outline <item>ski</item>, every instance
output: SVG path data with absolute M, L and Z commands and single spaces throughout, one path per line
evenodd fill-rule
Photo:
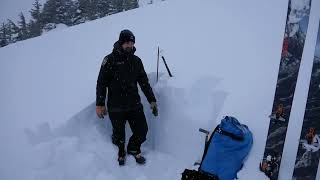
M 291 109 L 295 91 L 304 45 L 308 26 L 310 9 L 311 5 L 311 0 L 302 1 L 300 0 L 289 0 L 286 23 L 282 50 L 275 93 L 272 109 L 272 112 L 269 117 L 270 121 L 263 159 L 260 164 L 260 170 L 266 174 L 270 179 L 274 180 L 278 179 L 280 165 L 289 121 L 290 117 Z
M 307 101 L 304 116 L 301 134 L 299 144 L 294 170 L 293 177 L 294 180 L 315 180 L 316 178 L 320 155 L 319 151 L 320 147 L 320 111 L 320 29 L 318 31 L 316 47 L 313 63 L 311 78 L 309 88 Z M 320 28 L 320 22 L 318 27 Z

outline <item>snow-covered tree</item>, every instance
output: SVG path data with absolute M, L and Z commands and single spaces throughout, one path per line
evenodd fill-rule
M 29 38 L 28 30 L 27 28 L 27 24 L 25 18 L 25 17 L 22 12 L 19 15 L 20 20 L 18 21 L 19 31 L 18 36 L 18 40 L 24 40 L 28 38 Z
M 41 5 L 39 1 L 40 0 L 35 0 L 35 2 L 33 4 L 33 8 L 30 10 L 31 16 L 33 19 L 34 20 L 30 20 L 29 24 L 28 24 L 32 38 L 33 37 L 41 35 L 42 31 L 43 25 L 41 17 Z
M 82 23 L 89 20 L 93 20 L 98 18 L 97 11 L 98 11 L 97 4 L 97 0 L 79 0 L 76 4 L 76 8 L 75 23 L 77 24 Z
M 7 29 L 5 23 L 2 23 L 0 30 L 0 47 L 3 47 L 9 44 L 7 38 L 8 34 Z
M 55 0 L 47 0 L 46 3 L 44 3 L 43 9 L 41 15 L 42 19 L 42 23 L 45 27 L 46 24 L 53 23 L 58 23 L 57 20 L 56 16 L 57 14 L 56 9 L 57 11 L 56 2 Z
M 110 0 L 96 0 L 97 6 L 97 16 L 100 18 L 105 16 L 109 14 L 111 14 L 112 8 L 111 9 L 112 5 L 112 1 Z
M 45 25 L 51 23 L 57 24 L 61 23 L 65 24 L 69 26 L 73 25 L 76 10 L 75 3 L 71 0 L 48 0 L 44 5 L 43 11 L 42 13 L 42 17 L 44 24 Z
M 69 26 L 73 25 L 73 19 L 75 15 L 75 11 L 76 11 L 74 4 L 72 0 L 56 0 L 56 13 L 57 23 L 61 23 L 66 25 Z
M 126 0 L 125 2 L 124 0 L 123 9 L 126 11 L 131 9 L 138 8 L 139 7 L 138 2 L 137 0 Z
M 8 21 L 6 25 L 7 33 L 7 40 L 9 44 L 14 43 L 19 40 L 19 38 L 18 40 L 20 30 L 19 28 L 12 20 L 8 19 Z

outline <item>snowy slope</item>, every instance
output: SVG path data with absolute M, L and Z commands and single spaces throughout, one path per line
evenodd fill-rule
M 0 49 L 0 81 L 1 87 L 0 100 L 0 117 L 2 124 L 0 128 L 0 179 L 56 179 L 108 179 L 113 180 L 128 179 L 143 180 L 178 179 L 184 168 L 191 168 L 194 161 L 202 155 L 203 139 L 196 130 L 200 127 L 212 130 L 224 115 L 233 115 L 243 123 L 247 124 L 254 134 L 254 146 L 245 166 L 239 175 L 240 179 L 266 179 L 258 170 L 257 166 L 262 156 L 269 121 L 267 117 L 271 110 L 283 37 L 287 5 L 287 0 L 256 1 L 250 0 L 238 2 L 227 0 L 222 2 L 207 0 L 198 1 L 190 0 L 170 0 L 64 29 L 57 29 L 39 37 L 16 43 Z M 107 54 L 111 52 L 113 43 L 118 37 L 119 32 L 125 28 L 131 29 L 136 35 L 137 55 L 141 57 L 154 87 L 160 108 L 160 117 L 154 119 L 144 99 L 146 113 L 150 128 L 148 141 L 143 148 L 148 161 L 145 167 L 137 167 L 133 159 L 128 159 L 128 166 L 120 169 L 115 162 L 116 150 L 110 143 L 110 125 L 107 118 L 103 121 L 96 118 L 94 108 L 96 80 L 102 59 Z M 159 83 L 155 85 L 156 51 L 159 44 L 175 78 L 168 78 L 163 65 L 160 69 L 164 72 Z M 314 23 L 318 20 L 320 3 L 316 0 L 312 10 L 310 22 Z M 281 179 L 290 179 L 290 162 L 282 169 Z M 315 43 L 315 32 L 305 42 L 310 54 Z M 316 25 L 308 27 L 312 33 L 316 31 Z M 295 104 L 301 104 L 302 96 Z M 14 173 L 18 168 L 21 173 Z M 294 150 L 286 150 L 292 154 Z

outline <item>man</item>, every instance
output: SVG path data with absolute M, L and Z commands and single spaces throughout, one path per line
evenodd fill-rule
M 96 93 L 96 112 L 99 118 L 103 118 L 108 112 L 113 128 L 112 142 L 118 146 L 118 161 L 120 166 L 124 165 L 126 153 L 125 148 L 125 126 L 127 119 L 133 134 L 130 138 L 127 148 L 127 153 L 134 156 L 135 159 L 138 164 L 144 164 L 146 160 L 141 154 L 140 146 L 146 139 L 148 128 L 140 97 L 138 93 L 137 82 L 139 84 L 149 103 L 150 103 L 153 114 L 157 116 L 158 111 L 155 97 L 149 82 L 141 60 L 138 56 L 134 55 L 136 50 L 134 46 L 135 41 L 135 37 L 131 31 L 127 30 L 123 30 L 120 34 L 119 39 L 114 45 L 113 52 L 105 57 L 102 63 L 97 82 Z M 106 94 L 108 94 L 107 109 L 106 109 L 105 104 Z

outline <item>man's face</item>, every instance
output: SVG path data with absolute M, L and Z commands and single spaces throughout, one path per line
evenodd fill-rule
M 134 44 L 134 42 L 128 41 L 130 42 L 126 42 L 122 44 L 122 47 L 124 51 L 129 53 L 133 50 Z

